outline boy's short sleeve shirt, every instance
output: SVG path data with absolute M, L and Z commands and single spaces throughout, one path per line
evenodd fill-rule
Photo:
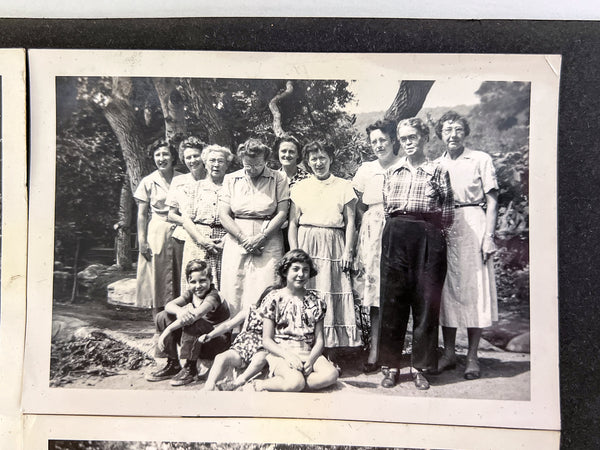
M 218 324 L 228 319 L 230 315 L 229 309 L 226 303 L 223 302 L 216 288 L 211 284 L 211 289 L 202 300 L 200 304 L 207 302 L 212 305 L 212 309 L 201 318 L 212 324 Z M 181 295 L 186 304 L 193 304 L 194 295 L 192 290 L 187 290 Z

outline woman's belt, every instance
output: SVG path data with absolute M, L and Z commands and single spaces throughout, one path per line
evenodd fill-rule
M 298 226 L 301 227 L 309 227 L 316 228 L 331 229 L 344 230 L 345 228 L 346 227 L 327 226 L 315 225 L 309 224 L 305 224 L 299 223 Z
M 480 207 L 484 209 L 485 209 L 486 205 L 486 203 L 484 202 L 479 202 L 477 203 L 456 203 L 454 204 L 454 208 L 473 207 Z
M 255 220 L 271 220 L 273 217 L 273 215 L 264 216 L 260 216 L 240 215 L 235 215 L 234 218 L 236 219 Z
M 430 222 L 440 225 L 441 221 L 441 213 L 424 213 L 405 211 L 399 210 L 391 213 L 389 215 L 390 218 L 403 218 L 409 220 L 416 220 Z
M 222 224 L 216 222 L 208 223 L 200 221 L 194 221 L 194 224 L 200 225 L 207 226 L 211 228 L 222 228 Z

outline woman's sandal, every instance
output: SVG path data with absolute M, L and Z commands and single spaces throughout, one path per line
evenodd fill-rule
M 478 379 L 481 377 L 479 363 L 477 358 L 472 358 L 474 359 L 467 358 L 465 372 L 463 377 L 467 380 L 473 380 Z

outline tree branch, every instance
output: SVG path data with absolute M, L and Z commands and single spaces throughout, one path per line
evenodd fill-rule
M 281 113 L 279 109 L 278 104 L 282 99 L 290 95 L 293 91 L 293 85 L 291 81 L 286 81 L 286 89 L 282 92 L 278 94 L 270 100 L 269 104 L 269 108 L 273 116 L 273 129 L 276 136 L 279 137 L 283 135 L 284 131 L 281 124 Z

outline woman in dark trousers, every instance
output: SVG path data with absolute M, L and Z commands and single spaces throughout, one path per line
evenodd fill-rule
M 429 139 L 429 129 L 418 117 L 399 121 L 397 129 L 397 138 L 406 155 L 386 171 L 383 192 L 386 221 L 382 238 L 381 277 L 381 317 L 380 360 L 384 377 L 381 385 L 389 388 L 397 384 L 408 319 L 411 312 L 413 317 L 413 336 L 411 362 L 411 371 L 416 388 L 421 390 L 430 388 L 425 373 L 437 371 L 438 322 L 442 288 L 446 272 L 446 248 L 444 232 L 452 223 L 454 212 L 453 195 L 448 172 L 438 163 L 426 159 L 424 148 Z

